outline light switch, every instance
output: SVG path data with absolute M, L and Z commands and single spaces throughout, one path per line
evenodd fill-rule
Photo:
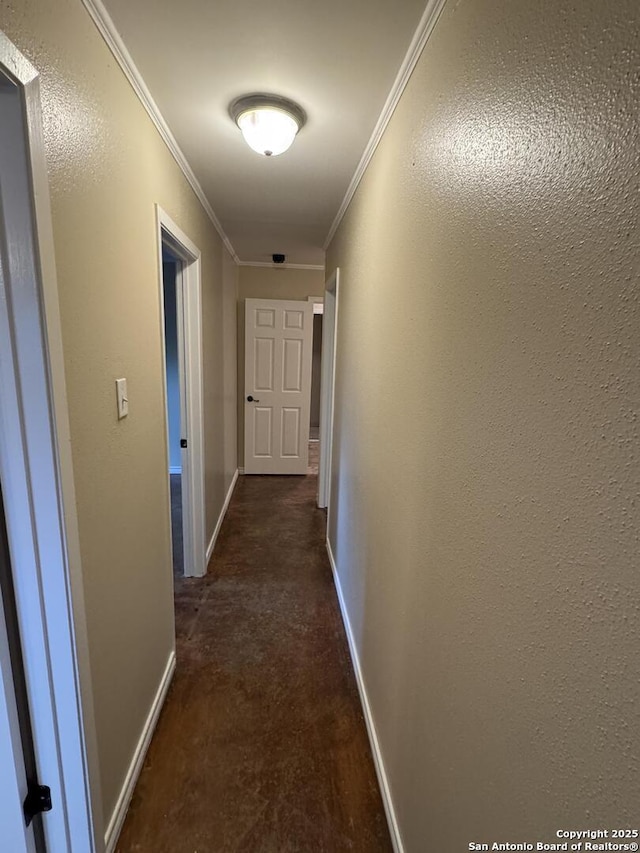
M 126 377 L 116 380 L 117 403 L 118 419 L 122 419 L 128 415 L 128 405 L 127 382 Z

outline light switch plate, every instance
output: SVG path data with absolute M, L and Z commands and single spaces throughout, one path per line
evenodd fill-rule
M 126 378 L 116 379 L 117 407 L 118 419 L 121 419 L 127 416 L 129 410 L 127 388 L 127 382 Z

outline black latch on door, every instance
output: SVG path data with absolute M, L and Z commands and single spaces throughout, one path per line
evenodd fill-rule
M 28 792 L 23 804 L 23 809 L 26 823 L 26 827 L 30 825 L 34 817 L 38 814 L 52 810 L 51 791 L 48 786 L 31 783 L 28 784 Z
M 187 443 L 187 439 L 181 439 L 180 442 L 180 447 L 183 448 L 187 448 L 188 444 Z

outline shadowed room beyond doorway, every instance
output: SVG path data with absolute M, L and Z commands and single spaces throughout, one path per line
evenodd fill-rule
M 184 553 L 182 497 L 181 423 L 180 370 L 178 323 L 178 309 L 176 293 L 177 272 L 179 261 L 163 244 L 162 255 L 162 271 L 164 306 L 165 354 L 167 404 L 168 464 L 169 468 L 170 486 L 173 572 L 175 577 L 182 577 L 184 573 Z

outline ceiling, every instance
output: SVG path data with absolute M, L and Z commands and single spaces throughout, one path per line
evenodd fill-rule
M 179 0 L 103 0 L 103 4 L 241 262 L 270 262 L 273 253 L 284 253 L 291 264 L 323 265 L 325 240 L 373 131 L 423 13 L 426 0 Z M 235 97 L 254 92 L 269 92 L 296 100 L 308 114 L 307 122 L 288 153 L 267 159 L 250 150 L 228 114 L 228 105 Z

